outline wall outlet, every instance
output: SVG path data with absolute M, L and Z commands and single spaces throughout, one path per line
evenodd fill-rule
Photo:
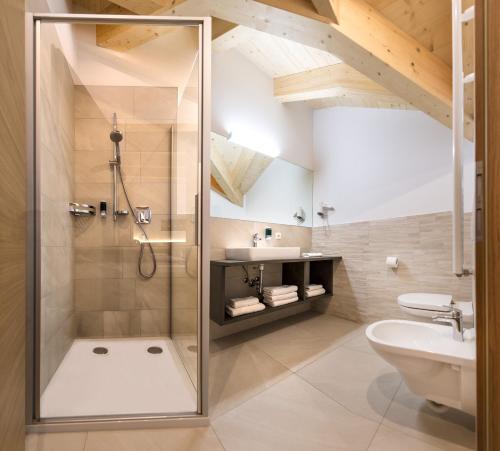
M 275 239 L 277 240 L 281 240 L 282 238 L 282 233 L 280 232 L 276 232 L 275 235 Z

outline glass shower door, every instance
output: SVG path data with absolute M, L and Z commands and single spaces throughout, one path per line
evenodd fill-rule
M 203 145 L 205 141 L 202 124 L 208 108 L 206 76 L 208 23 L 204 20 L 92 16 L 44 16 L 34 17 L 35 79 L 34 189 L 33 260 L 35 279 L 30 286 L 34 322 L 33 339 L 34 382 L 33 421 L 49 422 L 83 418 L 179 417 L 205 414 L 202 356 L 207 344 L 207 328 L 201 277 L 203 257 L 201 205 L 204 197 Z

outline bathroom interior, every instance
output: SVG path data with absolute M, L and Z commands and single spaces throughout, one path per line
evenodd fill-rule
M 262 28 L 228 22 L 227 12 L 213 18 L 212 42 L 206 42 L 206 22 L 182 18 L 208 15 L 189 0 L 172 13 L 178 21 L 146 23 L 132 20 L 39 16 L 34 21 L 34 156 L 31 162 L 33 219 L 28 225 L 32 240 L 28 303 L 33 324 L 27 335 L 33 345 L 27 450 L 147 449 L 145 443 L 167 443 L 174 429 L 94 431 L 91 425 L 133 421 L 184 421 L 191 421 L 201 435 L 177 437 L 178 449 L 251 450 L 301 449 L 384 450 L 475 450 L 476 376 L 474 315 L 475 151 L 472 132 L 473 80 L 457 95 L 464 108 L 459 132 L 435 114 L 389 91 L 347 65 L 334 53 Z M 452 65 L 452 29 L 450 1 L 427 24 L 422 50 L 441 64 Z M 35 13 L 98 14 L 146 14 L 147 7 L 118 2 L 76 0 L 35 6 Z M 470 42 L 473 17 L 463 19 L 463 73 L 473 72 L 473 54 Z M 336 82 L 324 85 L 324 69 Z M 398 15 L 388 7 L 384 15 Z

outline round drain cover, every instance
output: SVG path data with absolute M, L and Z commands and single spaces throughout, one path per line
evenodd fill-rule
M 197 345 L 191 345 L 186 348 L 191 352 L 197 352 Z
M 93 353 L 101 355 L 107 354 L 108 353 L 108 349 L 105 347 L 96 347 L 93 349 Z
M 147 348 L 148 353 L 155 354 L 161 354 L 163 351 L 164 350 L 160 347 L 154 346 Z

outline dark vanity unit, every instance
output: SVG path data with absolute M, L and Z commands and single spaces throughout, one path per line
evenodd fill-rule
M 333 276 L 335 265 L 341 260 L 341 256 L 325 256 L 321 257 L 254 261 L 224 260 L 211 261 L 210 318 L 219 325 L 225 325 L 251 318 L 271 313 L 275 311 L 290 308 L 294 306 L 332 295 L 333 289 Z M 226 313 L 225 308 L 227 301 L 235 296 L 229 282 L 229 272 L 236 267 L 250 268 L 257 267 L 261 264 L 272 266 L 280 265 L 281 281 L 273 280 L 273 284 L 297 285 L 299 301 L 276 307 L 267 306 L 265 310 L 235 317 L 231 317 Z M 306 298 L 305 289 L 308 284 L 321 284 L 327 292 L 320 296 Z M 266 286 L 266 269 L 264 269 L 264 286 Z M 255 290 L 250 294 L 257 294 Z

